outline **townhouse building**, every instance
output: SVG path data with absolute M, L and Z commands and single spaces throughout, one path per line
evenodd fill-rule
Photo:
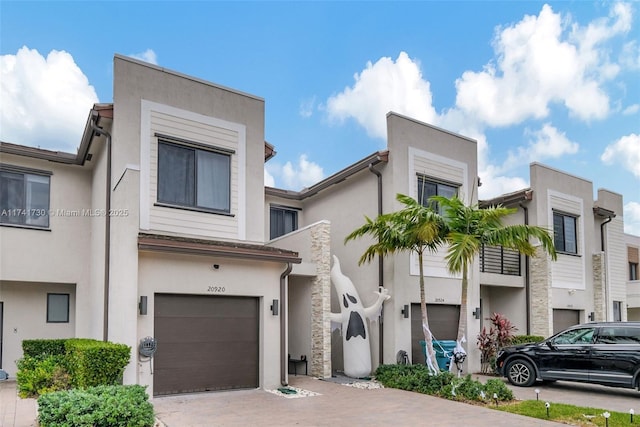
M 548 336 L 569 326 L 583 322 L 598 321 L 627 320 L 626 248 L 624 243 L 622 195 L 599 188 L 595 200 L 593 185 L 590 181 L 538 163 L 531 163 L 530 168 L 530 187 L 519 191 L 481 202 L 481 207 L 500 204 L 517 210 L 506 222 L 541 226 L 553 231 L 556 250 L 558 254 L 557 261 L 552 262 L 548 256 L 525 257 L 503 248 L 485 247 L 479 257 L 480 269 L 481 307 L 484 322 L 493 311 L 506 315 L 518 329 L 518 333 Z
M 639 267 L 640 263 L 640 236 L 625 234 L 624 238 L 625 238 L 627 266 L 627 315 L 629 321 L 640 321 L 640 271 Z
M 333 254 L 339 258 L 343 273 L 352 280 L 365 308 L 373 304 L 382 286 L 392 295 L 369 328 L 373 368 L 382 363 L 395 363 L 398 351 L 406 351 L 413 363 L 423 363 L 418 260 L 414 254 L 402 253 L 359 266 L 357 261 L 371 242 L 365 238 L 345 244 L 343 239 L 368 218 L 399 209 L 398 192 L 424 202 L 430 195 L 458 195 L 468 204 L 479 203 L 476 141 L 393 112 L 387 115 L 387 146 L 306 189 L 295 191 L 264 187 L 264 165 L 276 152 L 264 139 L 264 99 L 116 54 L 114 61 L 113 103 L 95 105 L 89 113 L 77 154 L 55 152 L 3 142 L 0 148 L 0 367 L 14 377 L 23 339 L 85 337 L 124 343 L 133 348 L 123 382 L 147 385 L 153 395 L 240 388 L 275 388 L 287 383 L 291 359 L 306 361 L 309 375 L 328 377 L 343 369 L 342 339 L 329 318 L 342 308 L 329 278 Z M 556 247 L 563 246 L 556 264 L 544 256 L 530 259 L 496 248 L 486 248 L 470 272 L 467 329 L 467 372 L 479 372 L 480 358 L 474 340 L 491 312 L 501 312 L 513 320 L 521 333 L 548 335 L 565 324 L 627 317 L 627 303 L 640 307 L 636 292 L 627 294 L 629 264 L 638 240 L 624 241 L 621 196 L 602 189 L 594 201 L 592 183 L 539 164 L 531 164 L 531 187 L 480 204 L 501 203 L 518 209 L 507 221 L 547 226 L 556 231 Z M 431 330 L 437 339 L 455 339 L 461 300 L 461 278 L 448 272 L 442 251 L 425 257 L 426 291 Z M 140 345 L 152 343 L 156 352 L 139 351 Z

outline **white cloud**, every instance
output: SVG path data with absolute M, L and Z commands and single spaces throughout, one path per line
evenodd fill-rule
M 308 118 L 312 116 L 315 106 L 316 101 L 316 97 L 314 96 L 312 97 L 304 100 L 300 102 L 299 112 L 300 116 L 304 118 Z
M 518 177 L 511 177 L 502 175 L 500 171 L 493 166 L 489 166 L 484 169 L 479 171 L 479 175 L 482 185 L 478 190 L 479 194 L 479 199 L 486 200 L 504 194 L 524 189 L 529 187 L 528 183 L 525 179 Z
M 137 59 L 156 65 L 158 64 L 157 60 L 157 56 L 155 52 L 151 49 L 147 49 L 146 51 L 139 53 L 130 54 L 129 56 L 133 58 Z
M 456 107 L 492 126 L 506 126 L 516 124 L 530 118 L 540 119 L 548 116 L 550 103 L 563 103 L 571 114 L 582 120 L 603 119 L 609 112 L 609 98 L 602 86 L 603 82 L 611 79 L 619 73 L 619 66 L 610 62 L 604 50 L 599 50 L 599 44 L 630 29 L 631 10 L 629 5 L 616 4 L 612 7 L 610 17 L 594 21 L 584 28 L 577 25 L 565 25 L 562 15 L 554 13 L 550 5 L 544 5 L 538 16 L 525 16 L 520 22 L 505 28 L 498 28 L 493 43 L 497 61 L 488 63 L 481 72 L 467 71 L 456 81 L 457 94 Z
M 264 174 L 264 186 L 269 187 L 274 187 L 275 185 L 275 180 L 274 178 L 269 172 L 266 168 L 266 166 L 265 165 Z
M 615 163 L 619 164 L 632 173 L 635 177 L 640 178 L 640 135 L 636 134 L 631 134 L 622 137 L 615 142 L 607 146 L 604 152 L 601 156 L 601 159 L 605 164 L 610 165 Z
M 546 122 L 539 131 L 534 131 L 526 130 L 524 134 L 530 138 L 526 147 L 520 147 L 515 151 L 511 151 L 503 167 L 505 171 L 520 165 L 542 160 L 546 158 L 558 158 L 566 154 L 574 154 L 578 151 L 579 145 L 569 140 L 564 133 L 558 131 L 555 127 Z
M 2 104 L 0 111 L 0 139 L 7 142 L 39 147 L 45 149 L 75 152 L 80 142 L 82 132 L 90 110 L 98 100 L 95 90 L 68 52 L 53 50 L 45 58 L 36 50 L 25 46 L 19 49 L 15 56 L 10 54 L 0 56 L 0 97 Z
M 622 112 L 623 115 L 633 115 L 639 112 L 640 110 L 640 104 L 632 104 L 624 109 Z
M 368 62 L 365 69 L 360 73 L 354 75 L 355 82 L 353 86 L 347 87 L 340 93 L 329 98 L 326 104 L 326 109 L 330 118 L 342 121 L 349 118 L 355 119 L 366 131 L 369 136 L 386 139 L 386 114 L 391 111 L 407 115 L 418 120 L 433 123 L 437 116 L 432 104 L 432 96 L 429 82 L 423 79 L 419 64 L 410 58 L 407 53 L 401 52 L 395 62 L 389 57 L 380 58 L 375 64 Z
M 291 162 L 287 162 L 282 169 L 282 178 L 284 182 L 285 188 L 290 189 L 299 190 L 305 187 L 311 186 L 321 180 L 324 176 L 322 167 L 315 163 L 307 160 L 307 156 L 303 154 L 299 157 L 298 164 L 294 166 Z
M 624 222 L 624 232 L 628 234 L 632 234 L 640 237 L 640 203 L 634 202 L 630 202 L 625 204 L 623 208 Z

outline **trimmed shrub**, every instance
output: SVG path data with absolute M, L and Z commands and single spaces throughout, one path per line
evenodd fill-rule
M 376 369 L 375 378 L 386 387 L 395 388 L 443 397 L 451 400 L 472 401 L 492 400 L 495 392 L 499 401 L 506 401 L 513 400 L 513 394 L 503 381 L 498 379 L 490 379 L 484 386 L 481 382 L 472 379 L 470 375 L 460 378 L 448 371 L 442 371 L 437 374 L 431 374 L 425 365 L 381 365 Z
M 509 343 L 511 345 L 515 345 L 533 343 L 539 342 L 545 339 L 544 338 L 543 336 L 531 335 L 517 335 L 512 337 Z
M 29 397 L 35 397 L 47 393 L 60 390 L 66 390 L 70 384 L 70 378 L 63 366 L 63 356 L 59 356 L 36 357 L 28 356 L 18 361 L 17 383 L 19 395 L 24 398 Z
M 121 384 L 123 371 L 129 361 L 131 348 L 127 345 L 86 339 L 71 339 L 66 341 L 66 364 L 72 379 L 72 386 L 82 388 L 100 385 L 114 385 Z
M 38 405 L 39 411 L 38 420 L 40 427 L 149 427 L 154 425 L 155 420 L 153 406 L 148 400 L 144 387 L 137 385 L 129 386 L 101 386 L 50 393 L 42 396 L 38 399 Z
M 22 340 L 22 348 L 24 357 L 45 358 L 49 356 L 59 356 L 65 354 L 65 344 L 68 339 L 36 339 L 32 340 Z

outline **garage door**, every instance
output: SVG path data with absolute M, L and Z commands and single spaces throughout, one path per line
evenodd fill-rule
M 154 395 L 258 387 L 259 353 L 258 341 L 259 331 L 258 313 L 260 308 L 258 298 L 246 297 L 176 295 L 160 294 L 155 296 L 154 319 L 155 336 L 158 345 L 154 360 Z
M 560 332 L 569 327 L 580 323 L 580 310 L 557 309 L 553 309 L 553 334 Z
M 460 306 L 456 305 L 432 304 L 427 304 L 427 311 L 429 326 L 435 339 L 442 340 L 455 340 L 456 338 L 458 327 Z M 417 364 L 425 364 L 425 359 L 423 351 L 419 341 L 424 340 L 424 334 L 422 330 L 422 318 L 420 304 L 411 304 L 411 311 L 412 363 Z

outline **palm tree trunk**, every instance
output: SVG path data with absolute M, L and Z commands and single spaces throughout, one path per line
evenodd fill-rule
M 462 287 L 461 298 L 461 303 L 457 337 L 457 341 L 461 342 L 465 334 L 467 325 L 467 313 L 468 287 L 467 268 L 466 263 L 463 267 Z
M 426 350 L 427 366 L 431 367 L 432 366 L 435 372 L 439 372 L 439 369 L 433 347 L 433 338 L 429 327 L 428 320 L 426 303 L 424 277 L 423 258 L 423 254 L 420 250 L 418 253 L 420 278 L 420 298 L 422 321 L 422 327 L 426 345 Z

